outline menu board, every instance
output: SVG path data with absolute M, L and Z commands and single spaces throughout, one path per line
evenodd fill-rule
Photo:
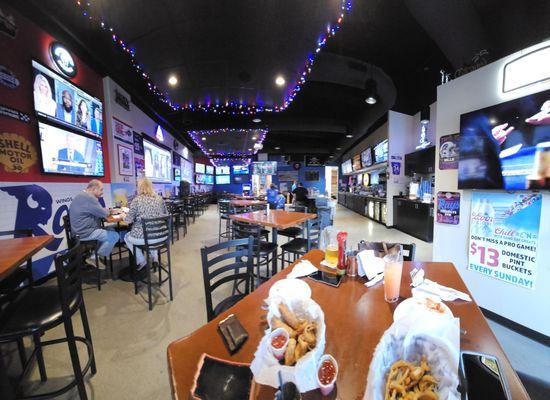
M 353 171 L 357 171 L 361 169 L 361 155 L 358 154 L 353 157 L 353 162 L 352 167 L 353 165 Z
M 342 166 L 342 173 L 345 174 L 350 174 L 352 171 L 352 162 L 351 160 L 347 160 L 343 162 L 341 168 Z

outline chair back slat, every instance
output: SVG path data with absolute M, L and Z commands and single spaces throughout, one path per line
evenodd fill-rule
M 308 210 L 307 206 L 295 204 L 288 206 L 289 211 L 307 213 L 308 211 Z
M 306 224 L 307 234 L 307 250 L 309 251 L 313 248 L 318 246 L 320 238 L 321 230 L 321 222 L 319 217 L 308 220 Z
M 171 238 L 172 230 L 172 218 L 168 215 L 164 215 L 164 216 L 152 218 L 146 218 L 142 219 L 142 225 L 144 236 L 144 241 L 146 246 L 158 245 L 160 243 L 169 242 Z
M 74 245 L 68 249 L 64 254 L 58 254 L 55 258 L 55 268 L 57 277 L 61 303 L 64 306 L 68 307 L 70 300 L 77 292 L 81 292 L 82 245 L 77 235 Z

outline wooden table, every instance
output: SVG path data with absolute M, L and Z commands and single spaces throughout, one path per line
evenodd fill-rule
M 340 368 L 336 390 L 328 397 L 349 400 L 362 399 L 369 367 L 374 350 L 384 332 L 392 323 L 392 315 L 397 304 L 385 303 L 383 285 L 379 284 L 367 289 L 363 284 L 363 279 L 345 277 L 339 289 L 305 278 L 312 290 L 312 298 L 323 308 L 326 325 L 326 353 L 332 354 L 338 362 Z M 286 268 L 261 286 L 247 297 L 209 323 L 187 336 L 168 345 L 167 354 L 174 399 L 188 399 L 199 359 L 203 353 L 229 360 L 250 363 L 266 328 L 265 312 L 260 308 L 274 282 L 286 277 L 292 268 Z M 461 328 L 467 331 L 461 337 L 461 348 L 496 355 L 502 364 L 513 399 L 530 399 L 477 305 L 473 302 L 446 302 L 456 317 L 460 318 Z M 464 292 L 469 292 L 452 263 L 417 263 L 405 262 L 400 294 L 405 299 L 411 296 L 409 271 L 414 267 L 422 267 L 429 279 Z M 231 356 L 225 347 L 217 330 L 217 323 L 231 313 L 235 314 L 249 334 L 249 339 L 235 355 Z M 253 384 L 254 399 L 274 399 L 274 388 Z M 317 266 L 324 257 L 324 252 L 314 249 L 304 257 Z M 303 394 L 303 400 L 323 398 L 318 390 Z
M 230 204 L 237 207 L 247 207 L 261 205 L 266 205 L 268 201 L 252 200 L 232 200 L 231 199 Z
M 7 276 L 16 268 L 28 260 L 39 251 L 54 240 L 54 236 L 50 235 L 42 235 L 38 236 L 16 238 L 0 240 L 0 247 L 2 250 L 0 253 L 0 280 L 4 279 Z
M 0 253 L 0 281 L 8 276 L 18 267 L 30 259 L 43 248 L 54 240 L 54 236 L 50 235 L 37 236 L 17 238 L 7 239 L 0 240 L 0 247 L 2 250 Z M 6 368 L 0 356 L 0 398 L 8 400 L 15 398 L 14 388 L 11 385 L 7 376 Z
M 277 244 L 278 235 L 277 234 L 279 229 L 284 229 L 301 224 L 308 220 L 316 218 L 316 214 L 297 212 L 293 212 L 282 210 L 269 210 L 269 212 L 262 210 L 258 211 L 238 214 L 230 215 L 230 219 L 234 220 L 272 228 L 272 242 Z M 274 256 L 272 263 L 272 273 L 277 272 L 277 256 Z

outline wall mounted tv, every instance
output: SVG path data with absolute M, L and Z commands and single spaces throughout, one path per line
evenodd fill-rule
M 230 175 L 230 167 L 228 166 L 219 166 L 221 167 L 216 167 L 216 175 Z
M 234 165 L 233 167 L 232 165 L 233 173 L 233 174 L 238 175 L 248 175 L 249 173 L 249 167 L 247 166 Z
M 256 175 L 273 175 L 277 174 L 277 162 L 275 161 L 263 161 L 259 162 L 253 162 L 253 174 Z
M 350 174 L 352 171 L 352 162 L 351 160 L 347 160 L 343 162 L 341 166 L 342 168 L 342 173 L 345 174 Z
M 217 175 L 216 178 L 216 184 L 230 184 L 230 175 Z
M 104 170 L 102 144 L 100 140 L 89 138 L 39 121 L 40 150 L 41 148 L 42 172 L 48 173 L 72 175 L 91 176 L 99 177 L 104 176 Z
M 205 165 L 200 163 L 195 163 L 195 173 L 204 174 L 205 172 Z
M 236 183 L 248 183 L 250 180 L 248 176 L 244 175 L 233 175 L 233 182 Z
M 374 147 L 375 163 L 379 163 L 384 162 L 388 160 L 388 139 L 385 139 Z
M 357 171 L 361 169 L 361 155 L 358 154 L 358 155 L 353 156 L 353 160 L 352 165 L 353 171 Z
M 172 156 L 171 151 L 160 146 L 148 140 L 144 137 L 143 145 L 144 149 L 145 176 L 155 182 L 171 182 L 172 180 L 171 174 L 172 166 Z
M 502 189 L 507 190 L 550 189 L 550 90 L 548 90 L 460 115 L 460 154 L 458 174 L 458 189 Z
M 361 153 L 361 162 L 362 168 L 366 168 L 371 166 L 372 164 L 372 151 L 370 147 L 362 152 Z
M 208 174 L 213 175 L 214 173 L 214 167 L 209 165 L 206 165 L 206 174 Z
M 98 99 L 90 95 L 78 87 L 51 70 L 36 61 L 32 60 L 33 80 L 33 88 L 34 108 L 37 116 L 57 123 L 65 127 L 69 127 L 95 136 L 102 137 L 103 129 L 102 113 L 103 109 L 102 102 Z
M 209 185 L 213 185 L 214 183 L 214 176 L 210 175 L 202 174 L 196 174 L 196 183 L 198 184 Z
M 182 158 L 181 163 L 181 180 L 191 183 L 193 180 L 193 163 Z

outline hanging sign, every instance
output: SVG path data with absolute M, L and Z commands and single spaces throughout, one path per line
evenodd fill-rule
M 542 195 L 538 193 L 523 193 L 519 194 L 501 193 L 473 192 L 470 225 L 470 232 L 468 269 L 513 284 L 534 290 L 536 278 L 537 250 L 541 210 Z
M 456 192 L 438 192 L 437 197 L 437 210 L 436 221 L 439 223 L 455 225 L 459 225 L 460 209 L 460 193 Z
M 0 104 L 0 115 L 3 116 L 12 118 L 25 123 L 29 123 L 30 121 L 30 116 L 27 114 L 23 112 L 4 105 Z
M 439 170 L 458 169 L 459 149 L 459 145 L 460 133 L 448 135 L 440 137 L 439 156 Z
M 5 172 L 25 173 L 29 172 L 29 168 L 35 164 L 37 160 L 37 153 L 31 142 L 22 136 L 14 133 L 0 133 L 0 164 L 3 164 Z
M 77 72 L 77 67 L 73 57 L 67 49 L 61 43 L 57 42 L 50 43 L 50 56 L 54 64 L 60 72 L 70 78 L 76 77 Z

